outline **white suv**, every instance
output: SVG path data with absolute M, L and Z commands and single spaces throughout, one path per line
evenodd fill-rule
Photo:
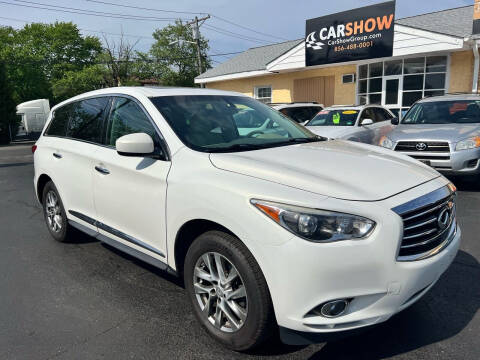
M 438 172 L 406 156 L 382 148 L 341 140 L 325 141 L 262 103 L 241 94 L 205 89 L 155 88 L 115 88 L 94 91 L 63 102 L 53 108 L 44 131 L 34 148 L 35 173 L 34 184 L 51 235 L 58 241 L 68 241 L 73 227 L 159 267 L 182 276 L 197 319 L 214 338 L 235 350 L 246 350 L 263 342 L 279 328 L 282 341 L 289 343 L 305 343 L 321 339 L 325 334 L 362 327 L 384 321 L 416 301 L 429 290 L 451 263 L 459 247 L 460 234 L 455 215 L 455 188 Z M 274 131 L 239 134 L 234 118 L 236 113 L 247 110 L 274 123 Z

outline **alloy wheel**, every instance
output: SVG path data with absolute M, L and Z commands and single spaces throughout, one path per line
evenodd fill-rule
M 45 208 L 48 224 L 51 230 L 57 233 L 62 230 L 62 225 L 63 219 L 59 200 L 57 195 L 54 191 L 50 190 L 46 196 L 46 204 Z
M 202 255 L 197 261 L 194 269 L 193 280 L 193 284 L 196 298 L 203 314 L 214 327 L 225 332 L 234 332 L 239 330 L 245 322 L 248 311 L 248 301 L 245 286 L 240 274 L 232 263 L 224 256 L 215 252 L 209 252 Z

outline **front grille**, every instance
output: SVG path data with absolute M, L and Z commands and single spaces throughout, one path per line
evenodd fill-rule
M 396 144 L 395 151 L 412 152 L 430 152 L 449 153 L 450 151 L 448 142 L 443 142 L 421 141 L 401 141 Z M 425 144 L 425 148 L 423 145 L 420 144 Z
M 404 227 L 403 237 L 397 258 L 402 261 L 409 260 L 416 260 L 434 255 L 430 253 L 446 242 L 448 242 L 456 228 L 455 213 L 455 194 L 448 187 L 444 187 L 424 196 L 392 209 L 402 217 Z

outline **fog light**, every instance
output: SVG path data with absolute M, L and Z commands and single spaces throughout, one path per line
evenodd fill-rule
M 467 168 L 475 168 L 477 165 L 478 160 L 476 159 L 474 159 L 467 162 Z
M 341 316 L 346 310 L 348 306 L 349 302 L 349 300 L 345 299 L 339 299 L 341 300 L 336 300 L 328 302 L 322 305 L 321 304 L 320 312 L 322 316 L 331 318 Z

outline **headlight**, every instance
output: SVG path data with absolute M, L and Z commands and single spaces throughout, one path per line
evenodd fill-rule
M 314 242 L 331 242 L 352 239 L 359 239 L 367 237 L 373 230 L 376 224 L 375 222 L 369 219 L 359 216 L 330 211 L 299 207 L 271 202 L 251 199 L 251 202 L 254 206 L 281 226 L 298 236 Z
M 456 151 L 463 150 L 471 149 L 480 147 L 480 136 L 474 136 L 476 137 L 469 138 L 458 142 L 455 149 Z
M 380 144 L 381 146 L 392 150 L 394 145 L 392 140 L 385 136 L 383 136 L 380 140 Z

